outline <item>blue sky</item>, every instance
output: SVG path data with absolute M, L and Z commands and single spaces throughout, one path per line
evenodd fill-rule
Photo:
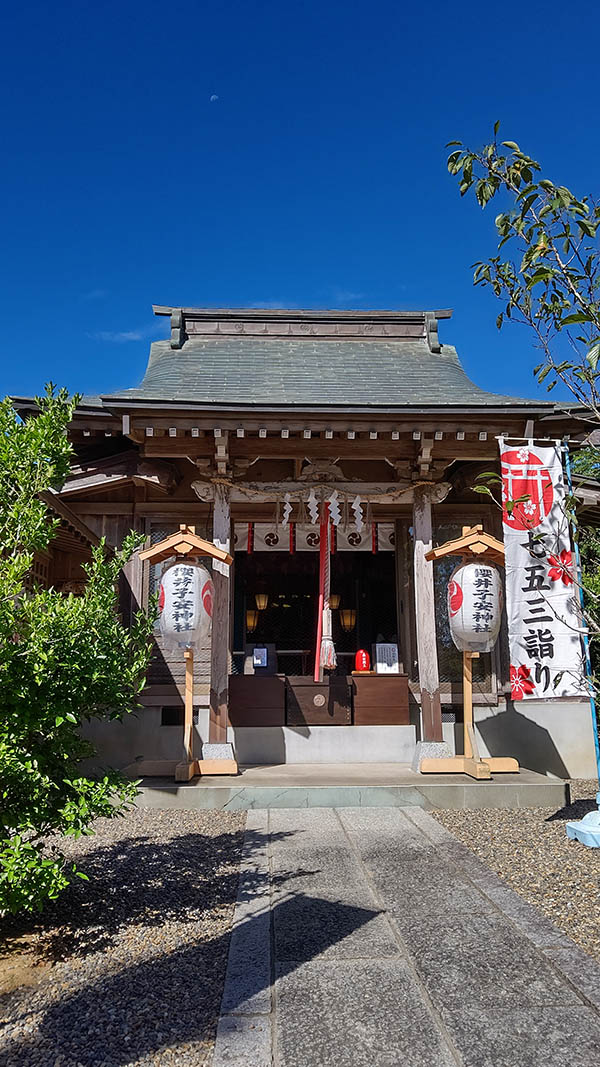
M 165 334 L 165 319 L 154 320 L 150 305 L 455 308 L 454 319 L 442 326 L 441 339 L 456 345 L 469 375 L 487 389 L 522 395 L 544 395 L 531 378 L 536 353 L 524 328 L 496 331 L 494 297 L 472 286 L 471 262 L 494 251 L 493 208 L 482 214 L 472 201 L 462 201 L 445 165 L 447 140 L 458 138 L 480 145 L 499 117 L 502 133 L 541 160 L 548 174 L 581 194 L 593 191 L 600 163 L 592 53 L 566 58 L 562 35 L 568 15 L 559 0 L 510 6 L 426 2 L 406 7 L 396 2 L 230 2 L 106 0 L 96 5 L 23 3 L 5 13 L 0 66 L 4 160 L 0 173 L 3 263 L 1 391 L 22 396 L 39 391 L 47 379 L 90 394 L 136 384 L 143 375 L 150 341 Z M 580 27 L 595 24 L 595 5 L 583 2 L 577 8 Z

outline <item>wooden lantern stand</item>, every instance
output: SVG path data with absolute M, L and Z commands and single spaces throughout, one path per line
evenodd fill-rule
M 518 761 L 511 757 L 480 757 L 474 729 L 472 685 L 472 661 L 480 657 L 478 652 L 463 651 L 463 703 L 464 707 L 463 740 L 463 755 L 446 758 L 424 758 L 419 767 L 421 773 L 464 773 L 477 780 L 490 779 L 492 773 L 517 773 L 520 769 Z M 473 561 L 473 557 L 495 563 L 504 564 L 505 553 L 503 544 L 495 538 L 484 532 L 482 524 L 471 527 L 463 527 L 462 536 L 426 553 L 426 560 L 437 560 L 449 555 L 460 555 L 464 562 Z
M 184 650 L 185 669 L 185 686 L 183 740 L 184 759 L 175 766 L 175 781 L 189 781 L 194 775 L 211 774 L 238 774 L 238 767 L 236 759 L 223 759 L 195 760 L 193 754 L 193 700 L 194 678 L 194 656 L 193 649 L 188 648 Z M 184 562 L 203 557 L 208 557 L 230 566 L 233 562 L 233 558 L 230 554 L 196 535 L 194 526 L 181 524 L 178 532 L 170 536 L 140 553 L 140 560 L 156 564 L 171 558 Z

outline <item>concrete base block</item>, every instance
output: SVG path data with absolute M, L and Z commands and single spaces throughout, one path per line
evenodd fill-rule
M 202 760 L 235 760 L 233 745 L 229 742 L 223 743 L 204 743 L 202 746 Z
M 197 763 L 198 773 L 203 776 L 224 775 L 237 775 L 239 770 L 232 743 L 204 743 L 202 747 L 202 757 Z
M 411 770 L 416 773 L 420 773 L 420 764 L 423 759 L 442 759 L 451 758 L 454 754 L 451 750 L 450 746 L 445 742 L 433 742 L 419 741 L 416 746 L 411 766 Z
M 408 763 L 412 758 L 416 741 L 416 731 L 413 725 L 394 726 L 357 726 L 237 727 L 229 728 L 229 737 L 234 743 L 237 758 L 240 766 L 298 764 L 355 764 Z

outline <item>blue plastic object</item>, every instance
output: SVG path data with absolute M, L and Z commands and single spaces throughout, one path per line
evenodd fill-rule
M 579 840 L 588 847 L 600 847 L 600 790 L 596 795 L 597 811 L 588 813 L 582 820 L 566 823 L 566 833 L 569 838 Z M 584 631 L 583 640 L 586 673 L 590 691 L 590 701 L 598 778 L 600 784 L 600 741 L 598 731 L 598 727 L 588 633 Z M 576 571 L 578 579 L 580 602 L 583 613 L 585 609 L 583 588 L 581 581 L 581 563 L 577 537 L 573 535 L 573 543 L 575 554 Z M 573 496 L 573 489 L 568 441 L 564 439 L 563 446 L 565 464 L 569 493 Z
M 590 812 L 584 816 L 581 820 L 569 822 L 566 825 L 567 838 L 578 840 L 588 847 L 593 848 L 600 848 L 600 791 L 596 795 L 596 801 L 599 810 Z

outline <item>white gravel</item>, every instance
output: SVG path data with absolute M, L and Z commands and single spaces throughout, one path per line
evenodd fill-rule
M 430 813 L 477 855 L 514 890 L 530 903 L 536 906 L 586 952 L 600 962 L 600 849 L 590 849 L 578 842 L 566 838 L 565 821 L 581 818 L 587 812 L 596 808 L 595 799 L 599 784 L 594 780 L 571 781 L 571 805 L 560 810 L 545 808 L 526 809 L 438 810 Z
M 66 842 L 65 849 L 89 876 L 90 882 L 78 880 L 38 922 L 5 923 L 5 932 L 18 953 L 20 943 L 30 947 L 34 932 L 37 936 L 36 952 L 43 962 L 37 973 L 30 969 L 23 984 L 9 992 L 0 997 L 0 1064 L 4 1067 L 144 1067 L 180 1064 L 186 1067 L 202 1067 L 209 1062 L 219 1012 L 246 813 L 136 809 L 123 820 L 98 820 L 95 836 Z

